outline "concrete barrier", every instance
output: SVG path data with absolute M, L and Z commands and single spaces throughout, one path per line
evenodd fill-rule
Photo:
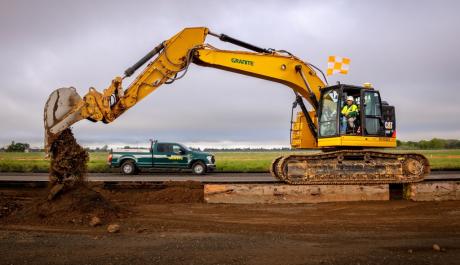
M 264 203 L 270 204 L 285 203 L 312 203 L 342 201 L 358 201 L 381 200 L 389 200 L 389 185 L 296 185 L 274 184 L 206 184 L 204 187 L 204 198 L 207 203 L 228 203 L 241 204 Z
M 460 181 L 429 181 L 431 182 L 426 182 L 406 184 L 404 188 L 404 198 L 409 200 L 416 201 L 435 201 L 456 200 L 460 200 Z

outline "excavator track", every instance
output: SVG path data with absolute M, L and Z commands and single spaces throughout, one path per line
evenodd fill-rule
M 298 185 L 321 184 L 380 184 L 421 182 L 430 172 L 430 168 L 428 160 L 422 154 L 410 153 L 399 154 L 362 150 L 344 150 L 338 151 L 307 155 L 290 155 L 277 157 L 273 162 L 270 170 L 272 175 L 276 178 L 289 184 Z

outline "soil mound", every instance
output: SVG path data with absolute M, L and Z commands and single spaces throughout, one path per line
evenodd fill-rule
M 53 142 L 50 149 L 51 160 L 50 167 L 50 188 L 48 197 L 38 201 L 26 208 L 11 215 L 12 218 L 16 218 L 22 220 L 35 221 L 48 224 L 57 224 L 72 223 L 79 224 L 88 223 L 90 219 L 96 216 L 103 221 L 107 221 L 119 217 L 120 209 L 109 201 L 98 192 L 88 187 L 86 181 L 87 164 L 89 157 L 87 151 L 78 144 L 70 129 L 65 129 Z
M 76 187 L 68 190 L 51 201 L 45 200 L 34 207 L 34 214 L 39 218 L 44 220 L 48 223 L 60 223 L 64 222 L 81 223 L 88 223 L 93 216 L 98 216 L 104 223 L 120 216 L 120 208 L 105 198 L 98 192 L 84 185 L 80 185 Z
M 98 192 L 85 185 L 79 185 L 60 194 L 52 200 L 44 198 L 31 205 L 13 213 L 8 217 L 14 219 L 19 222 L 47 224 L 55 225 L 74 224 L 89 224 L 90 220 L 95 216 L 101 219 L 102 223 L 107 223 L 122 216 L 122 209 L 108 200 Z

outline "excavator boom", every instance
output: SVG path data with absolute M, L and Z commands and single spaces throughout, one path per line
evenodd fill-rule
M 50 145 L 50 139 L 54 139 L 58 134 L 75 123 L 83 119 L 108 123 L 113 121 L 126 111 L 162 85 L 170 83 L 182 77 L 192 62 L 201 65 L 221 69 L 285 84 L 293 89 L 296 95 L 307 100 L 312 107 L 313 111 L 317 109 L 320 90 L 325 84 L 312 66 L 287 52 L 264 49 L 230 37 L 224 34 L 210 33 L 207 28 L 186 28 L 168 40 L 164 41 L 124 72 L 124 76 L 114 78 L 109 87 L 101 93 L 91 87 L 88 92 L 81 100 L 74 88 L 63 88 L 55 90 L 50 96 L 45 106 L 45 148 L 48 152 Z M 219 50 L 204 43 L 207 34 L 217 37 L 223 41 L 229 42 L 254 51 L 254 52 Z M 151 59 L 151 61 L 127 88 L 123 91 L 122 84 L 123 79 L 130 76 Z M 312 114 L 305 113 L 308 119 L 312 139 L 316 138 L 316 128 L 311 118 Z M 317 147 L 313 144 L 311 148 Z

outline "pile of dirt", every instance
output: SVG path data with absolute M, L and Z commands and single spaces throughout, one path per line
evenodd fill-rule
M 50 149 L 51 160 L 50 167 L 50 189 L 47 197 L 34 203 L 28 207 L 14 213 L 9 217 L 21 220 L 36 221 L 40 223 L 53 224 L 63 224 L 67 223 L 86 224 L 94 217 L 99 217 L 104 223 L 120 216 L 121 211 L 120 208 L 108 200 L 100 193 L 89 187 L 86 181 L 87 163 L 89 157 L 87 151 L 78 144 L 70 129 L 65 129 L 53 142 Z
M 121 209 L 117 206 L 108 200 L 98 192 L 84 185 L 80 185 L 73 188 L 60 195 L 51 201 L 45 200 L 36 204 L 31 211 L 32 214 L 48 223 L 69 223 L 84 224 L 88 223 L 91 218 L 95 216 L 99 217 L 103 222 L 107 222 L 121 216 Z
M 64 225 L 69 224 L 84 225 L 88 225 L 90 221 L 93 217 L 98 217 L 104 225 L 113 220 L 123 217 L 129 212 L 115 204 L 106 198 L 100 193 L 91 188 L 86 185 L 80 185 L 67 190 L 65 193 L 61 193 L 52 200 L 45 198 L 37 198 L 35 202 L 28 204 L 9 214 L 5 221 L 15 223 L 33 223 L 49 225 Z

